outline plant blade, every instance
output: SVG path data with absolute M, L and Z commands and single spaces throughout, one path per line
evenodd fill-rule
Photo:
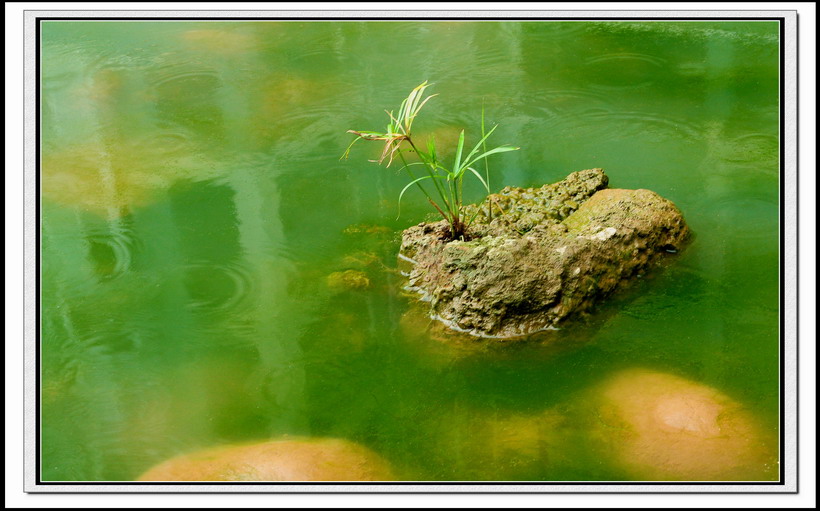
M 489 185 L 488 184 L 478 171 L 472 167 L 467 167 L 467 169 L 471 171 L 479 180 L 484 186 L 488 194 L 490 193 Z
M 482 137 L 465 159 L 465 161 L 476 161 L 471 159 L 479 150 L 483 146 L 485 142 L 498 126 L 496 125 L 487 133 Z
M 415 179 L 406 185 L 402 190 L 399 195 L 398 200 L 398 212 L 397 219 L 399 218 L 400 214 L 401 201 L 403 196 L 408 189 L 415 184 L 417 184 L 422 181 L 427 179 L 440 178 L 440 177 L 432 175 L 426 175 L 428 176 L 423 176 Z M 429 200 L 429 194 L 428 197 Z
M 453 167 L 455 175 L 458 175 L 460 168 L 461 158 L 463 149 L 464 141 L 464 130 L 462 130 L 460 134 L 458 143 L 456 151 L 455 160 Z
M 499 153 L 512 151 L 521 149 L 520 147 L 506 146 L 500 146 L 483 153 L 473 159 L 464 165 L 471 165 L 477 161 L 487 157 L 492 154 L 496 154 Z

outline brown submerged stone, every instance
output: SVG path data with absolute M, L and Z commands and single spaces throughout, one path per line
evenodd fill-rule
M 287 440 L 276 440 L 253 444 L 224 446 L 204 450 L 170 459 L 150 469 L 140 477 L 137 481 L 392 481 L 395 477 L 387 463 L 375 453 L 364 447 L 345 440 L 335 439 L 291 439 Z
M 608 179 L 602 169 L 590 169 L 571 174 L 563 181 L 538 188 L 525 189 L 508 187 L 479 206 L 468 206 L 465 217 L 476 216 L 471 232 L 475 238 L 469 241 L 447 241 L 447 222 L 425 223 L 404 230 L 400 255 L 414 263 L 409 275 L 409 287 L 421 293 L 430 301 L 431 315 L 455 329 L 486 337 L 511 338 L 554 327 L 567 317 L 587 311 L 599 300 L 667 254 L 681 249 L 690 233 L 680 212 L 671 202 L 648 190 L 607 189 Z M 494 208 L 491 216 L 488 204 Z
M 595 408 L 596 426 L 591 433 L 591 445 L 596 446 L 602 458 L 611 459 L 636 480 L 703 481 L 772 481 L 778 478 L 777 450 L 775 441 L 744 406 L 714 388 L 674 375 L 638 368 L 622 371 L 612 376 L 594 390 L 587 402 Z

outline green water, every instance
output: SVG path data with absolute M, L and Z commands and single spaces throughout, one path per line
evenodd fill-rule
M 578 409 L 586 391 L 621 369 L 637 367 L 673 374 L 713 387 L 745 406 L 770 434 L 777 434 L 779 385 L 778 282 L 778 24 L 771 22 L 324 22 L 44 22 L 41 43 L 41 476 L 46 481 L 131 480 L 163 459 L 198 449 L 290 435 L 347 438 L 380 453 L 407 480 L 629 480 L 618 464 L 590 448 L 580 423 L 573 441 L 551 447 L 550 460 L 524 460 L 531 452 L 494 452 L 477 430 L 551 410 Z M 541 185 L 585 168 L 604 167 L 614 188 L 649 188 L 677 203 L 697 237 L 666 270 L 655 272 L 599 308 L 590 320 L 528 343 L 463 350 L 440 343 L 403 318 L 410 304 L 395 268 L 399 232 L 429 215 L 429 204 L 414 190 L 408 191 L 397 220 L 397 194 L 408 180 L 401 174 L 366 161 L 379 155 L 377 144 L 357 144 L 349 161 L 338 160 L 351 139 L 346 129 L 379 130 L 409 90 L 427 78 L 439 95 L 428 103 L 413 129 L 454 142 L 461 127 L 474 142 L 484 102 L 489 123 L 500 123 L 492 141 L 520 145 L 523 149 L 493 158 L 491 187 Z M 350 268 L 366 272 L 372 284 L 365 290 L 338 293 L 327 285 L 328 274 Z M 474 200 L 481 191 L 473 184 L 465 192 Z

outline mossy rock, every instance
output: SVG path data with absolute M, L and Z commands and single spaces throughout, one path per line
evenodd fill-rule
M 418 291 L 430 306 L 430 315 L 455 329 L 483 337 L 508 338 L 527 335 L 556 326 L 568 318 L 587 312 L 600 300 L 662 258 L 682 249 L 690 233 L 680 212 L 671 202 L 648 190 L 607 189 L 608 178 L 601 169 L 590 169 L 571 174 L 563 181 L 538 188 L 506 188 L 480 205 L 468 206 L 467 216 L 477 215 L 469 240 L 449 240 L 447 222 L 423 223 L 403 231 L 400 255 L 414 264 L 409 272 L 409 287 Z M 497 207 L 499 212 L 491 214 L 489 206 Z

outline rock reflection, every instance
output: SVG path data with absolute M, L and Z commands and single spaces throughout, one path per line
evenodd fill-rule
M 386 461 L 365 447 L 341 439 L 282 439 L 252 444 L 227 446 L 208 449 L 168 460 L 152 468 L 137 479 L 140 481 L 388 481 L 396 479 Z

